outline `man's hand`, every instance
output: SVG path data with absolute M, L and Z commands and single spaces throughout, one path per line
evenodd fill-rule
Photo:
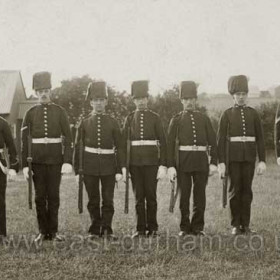
M 23 173 L 25 180 L 28 180 L 29 178 L 29 167 L 24 167 L 23 169 Z M 33 172 L 32 173 L 33 175 Z
M 220 179 L 224 178 L 225 176 L 226 168 L 225 163 L 222 163 L 218 164 L 218 171 Z
M 170 181 L 174 182 L 177 175 L 176 169 L 174 167 L 170 167 L 169 169 L 168 167 L 168 171 L 167 174 L 168 172 L 168 177 Z
M 9 169 L 8 171 L 7 178 L 8 176 L 8 181 L 15 181 L 17 177 L 17 174 L 15 170 L 13 169 Z
M 257 175 L 262 175 L 266 170 L 266 166 L 265 162 L 262 161 L 258 163 L 256 170 Z
M 71 164 L 67 163 L 65 163 L 62 165 L 61 172 L 63 174 L 70 174 L 71 173 L 73 169 Z
M 122 180 L 123 176 L 122 174 L 118 173 L 115 175 L 115 181 L 118 182 L 121 180 Z
M 158 169 L 157 178 L 158 180 L 163 179 L 166 175 L 166 167 L 161 165 L 161 167 L 160 165 Z
M 209 176 L 210 176 L 214 175 L 217 171 L 217 166 L 213 164 L 210 164 L 209 169 Z

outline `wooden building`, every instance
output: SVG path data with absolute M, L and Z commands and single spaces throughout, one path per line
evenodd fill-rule
M 21 160 L 21 127 L 24 116 L 27 110 L 28 110 L 37 103 L 37 100 L 30 100 L 27 98 L 25 90 L 20 71 L 0 71 L 0 116 L 7 120 L 11 128 L 12 134 L 14 138 L 20 160 Z

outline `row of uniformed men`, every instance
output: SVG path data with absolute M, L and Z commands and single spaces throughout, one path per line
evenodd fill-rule
M 248 87 L 247 78 L 242 75 L 229 78 L 229 93 L 233 96 L 234 106 L 223 113 L 219 125 L 217 149 L 216 136 L 208 117 L 196 110 L 197 88 L 195 83 L 191 81 L 182 82 L 180 86 L 180 97 L 184 110 L 171 119 L 166 142 L 164 130 L 159 116 L 147 108 L 149 90 L 147 81 L 136 81 L 132 83 L 132 95 L 137 109 L 127 116 L 122 133 L 116 120 L 105 112 L 107 101 L 107 88 L 104 82 L 89 83 L 87 98 L 93 107 L 93 112 L 81 122 L 78 131 L 74 157 L 74 167 L 77 174 L 79 163 L 79 149 L 78 142 L 81 138 L 84 146 L 83 157 L 83 172 L 85 186 L 89 197 L 88 208 L 91 218 L 90 237 L 106 236 L 113 239 L 112 221 L 114 210 L 113 202 L 115 181 L 122 180 L 126 172 L 130 172 L 136 203 L 137 228 L 133 237 L 144 236 L 156 236 L 158 231 L 157 214 L 157 181 L 165 176 L 168 167 L 168 177 L 172 182 L 177 177 L 180 194 L 180 203 L 181 219 L 179 236 L 183 236 L 187 234 L 204 235 L 204 215 L 206 202 L 205 191 L 209 175 L 213 175 L 217 170 L 217 163 L 219 158 L 219 173 L 221 177 L 225 174 L 227 156 L 229 160 L 229 173 L 230 181 L 229 196 L 231 215 L 232 234 L 249 233 L 252 193 L 252 180 L 254 175 L 256 156 L 258 152 L 259 162 L 256 169 L 258 174 L 262 174 L 266 169 L 263 133 L 260 118 L 253 108 L 246 106 Z M 32 168 L 39 233 L 35 241 L 49 239 L 64 240 L 58 233 L 59 187 L 62 173 L 72 173 L 72 139 L 67 115 L 64 109 L 50 101 L 51 77 L 49 72 L 40 72 L 33 75 L 33 87 L 41 102 L 27 112 L 22 127 L 22 161 L 24 177 L 28 179 L 28 135 L 32 136 Z M 0 148 L 8 147 L 11 165 L 7 173 L 12 177 L 18 169 L 16 152 L 7 122 L 1 118 Z M 6 233 L 5 201 L 6 175 L 1 171 L 0 178 L 1 199 L 0 204 L 0 234 L 5 237 Z M 131 142 L 130 155 L 130 165 L 126 167 L 126 141 L 129 136 Z M 190 220 L 189 200 L 193 188 L 193 212 Z M 179 144 L 177 167 L 175 151 L 176 140 Z M 229 139 L 229 154 L 226 154 L 226 143 Z M 99 180 L 102 186 L 100 196 Z M 64 140 L 62 150 L 62 135 Z M 3 157 L 0 161 L 4 164 Z

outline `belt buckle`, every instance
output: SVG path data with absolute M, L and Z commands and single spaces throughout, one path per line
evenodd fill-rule
M 247 138 L 246 136 L 241 136 L 241 141 L 245 142 Z
M 198 150 L 198 146 L 194 145 L 193 144 L 192 149 L 193 151 L 197 151 Z
M 46 136 L 44 139 L 44 143 L 47 144 L 49 143 L 49 140 Z

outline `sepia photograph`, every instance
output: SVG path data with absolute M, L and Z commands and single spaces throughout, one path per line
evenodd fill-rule
M 280 279 L 280 76 L 280 2 L 275 0 L 49 0 L 0 0 L 0 280 L 13 280 L 139 279 L 226 280 L 276 280 Z

